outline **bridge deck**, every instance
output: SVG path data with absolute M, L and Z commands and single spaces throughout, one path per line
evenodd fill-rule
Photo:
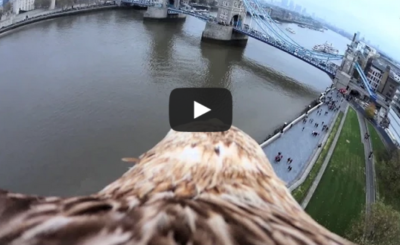
M 294 125 L 279 138 L 270 144 L 263 148 L 274 169 L 275 173 L 285 182 L 288 184 L 292 184 L 300 175 L 311 159 L 320 142 L 321 143 L 326 132 L 321 132 L 322 126 L 322 122 L 332 128 L 332 123 L 334 116 L 337 112 L 329 111 L 327 116 L 324 111 L 328 111 L 327 105 L 323 105 L 319 108 L 322 109 L 322 113 L 319 117 L 316 110 L 310 114 L 308 118 L 314 120 L 311 124 L 308 120 L 306 123 L 300 122 Z M 278 153 L 280 151 L 284 158 L 278 163 L 275 162 L 275 157 Z M 289 173 L 288 168 L 287 160 L 289 157 L 293 159 L 292 165 L 292 169 Z M 336 97 L 336 92 L 334 92 L 329 94 L 333 96 L 333 100 L 339 100 L 337 105 L 341 105 L 339 97 Z M 315 137 L 311 135 L 314 130 L 321 134 Z M 319 124 L 318 128 L 314 127 L 315 122 Z

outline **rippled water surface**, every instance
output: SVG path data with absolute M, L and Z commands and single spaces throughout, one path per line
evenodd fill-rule
M 19 192 L 52 195 L 65 195 L 84 194 L 99 190 L 127 170 L 129 166 L 119 160 L 123 157 L 136 157 L 158 142 L 169 131 L 168 114 L 168 98 L 171 90 L 178 87 L 226 87 L 232 92 L 234 100 L 234 124 L 242 129 L 260 142 L 279 125 L 295 116 L 332 82 L 326 74 L 289 55 L 255 40 L 250 39 L 246 48 L 239 48 L 201 43 L 201 34 L 206 24 L 189 16 L 183 23 L 143 22 L 141 11 L 108 11 L 98 13 L 60 18 L 26 26 L 0 38 L 0 187 Z M 309 42 L 313 45 L 315 41 L 311 34 L 320 36 L 325 34 L 310 31 Z

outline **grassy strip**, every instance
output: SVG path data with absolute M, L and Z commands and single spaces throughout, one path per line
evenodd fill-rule
M 370 141 L 371 139 L 373 154 L 374 152 L 375 165 L 379 165 L 379 166 L 374 166 L 376 167 L 376 171 L 379 172 L 379 171 L 380 163 L 379 164 L 381 154 L 386 151 L 385 145 L 384 144 L 379 136 L 378 132 L 376 130 L 373 125 L 369 122 L 367 122 L 368 131 L 370 135 Z M 376 181 L 377 189 L 377 197 L 379 200 L 379 193 L 383 193 L 384 197 L 386 193 L 384 189 L 384 185 L 380 183 L 380 179 L 377 175 Z M 389 200 L 389 204 L 393 202 Z M 390 196 L 389 199 L 391 199 Z
M 373 151 L 375 157 L 380 156 L 378 155 L 385 151 L 386 151 L 385 145 L 384 144 L 379 136 L 378 132 L 376 130 L 372 124 L 368 122 L 367 124 L 369 133 L 370 135 L 370 139 L 372 143 Z
M 343 112 L 340 111 L 338 117 L 337 117 L 331 132 L 322 150 L 319 155 L 317 160 L 311 170 L 309 174 L 303 183 L 298 187 L 292 191 L 292 194 L 298 203 L 301 203 L 304 199 L 308 192 L 318 173 L 323 163 L 330 148 L 334 138 L 336 134 L 343 116 Z
M 311 200 L 306 209 L 307 213 L 323 226 L 335 233 L 343 236 L 349 225 L 353 219 L 358 217 L 365 204 L 365 163 L 364 148 L 362 141 L 357 113 L 350 107 L 336 146 L 326 170 Z

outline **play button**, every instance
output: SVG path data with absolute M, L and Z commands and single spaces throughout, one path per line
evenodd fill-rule
M 198 118 L 198 117 L 203 115 L 208 112 L 212 110 L 202 105 L 195 101 L 194 102 L 194 119 Z
M 221 88 L 178 88 L 180 89 L 175 89 L 171 92 L 169 104 L 169 119 L 171 128 L 176 131 L 187 132 L 216 132 L 229 130 L 232 123 L 232 96 L 229 90 Z

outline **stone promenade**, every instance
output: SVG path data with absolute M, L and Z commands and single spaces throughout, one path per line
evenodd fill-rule
M 294 182 L 298 178 L 313 156 L 320 142 L 322 142 L 326 132 L 321 132 L 323 122 L 329 127 L 333 127 L 332 122 L 334 117 L 337 112 L 329 111 L 328 106 L 324 104 L 318 109 L 322 109 L 322 114 L 318 115 L 317 110 L 315 110 L 309 114 L 306 124 L 301 121 L 294 125 L 277 139 L 263 148 L 276 173 L 288 186 Z M 327 95 L 332 97 L 332 99 L 338 101 L 337 106 L 341 105 L 341 97 L 336 97 L 336 92 L 331 92 Z M 279 163 L 275 162 L 275 157 L 280 151 L 284 158 Z M 287 162 L 288 157 L 294 160 L 290 165 L 293 169 L 289 172 L 288 168 L 289 164 Z M 311 135 L 313 131 L 320 133 L 317 137 Z M 315 123 L 320 124 L 316 129 Z M 314 119 L 311 124 L 310 119 Z M 324 114 L 328 111 L 327 115 Z

